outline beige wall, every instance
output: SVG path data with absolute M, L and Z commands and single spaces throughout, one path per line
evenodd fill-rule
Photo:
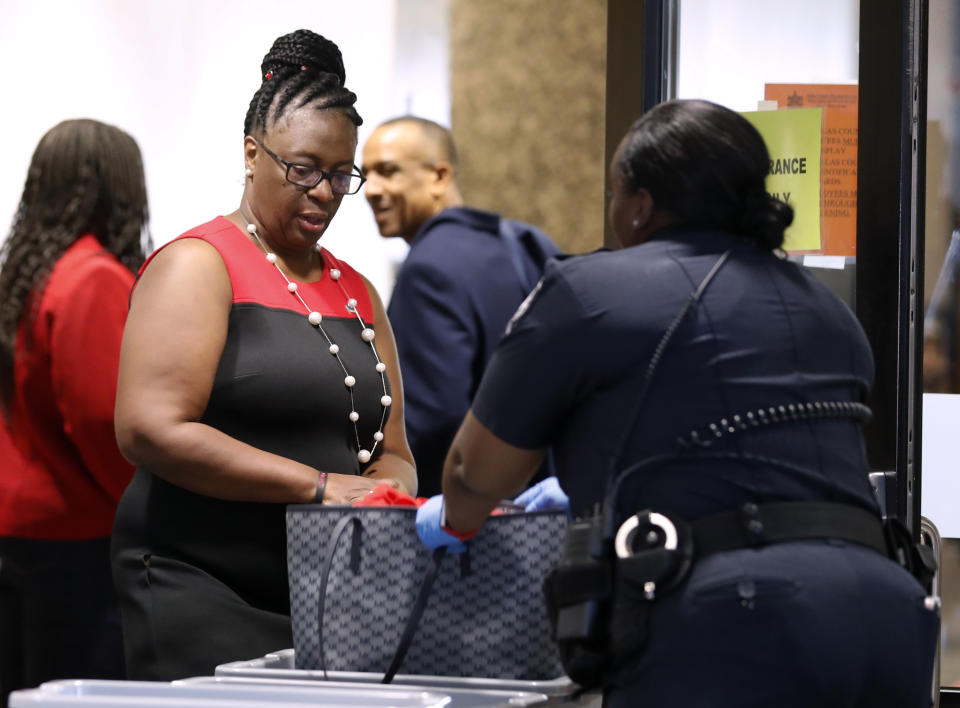
M 952 203 L 949 192 L 949 170 L 950 140 L 944 135 L 943 126 L 939 121 L 927 121 L 927 142 L 925 226 L 924 297 L 924 308 L 930 302 L 950 241 L 954 218 Z
M 547 231 L 564 250 L 580 253 L 603 245 L 604 211 L 604 120 L 606 53 L 606 1 L 600 0 L 450 0 L 452 127 L 461 156 L 461 185 L 466 203 L 534 223 Z

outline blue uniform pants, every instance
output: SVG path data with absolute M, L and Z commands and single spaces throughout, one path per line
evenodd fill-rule
M 899 566 L 873 550 L 837 541 L 804 541 L 719 553 L 699 560 L 687 582 L 673 593 L 659 599 L 650 614 L 648 642 L 640 655 L 624 660 L 615 685 L 605 693 L 604 706 L 683 706 L 687 708 L 811 708 L 875 708 L 879 706 L 929 708 L 933 665 L 939 627 L 939 612 L 926 608 L 923 588 Z

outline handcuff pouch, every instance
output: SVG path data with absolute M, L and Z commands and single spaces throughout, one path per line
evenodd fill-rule
M 585 690 L 600 685 L 605 676 L 620 659 L 640 651 L 646 643 L 649 610 L 656 599 L 678 586 L 688 575 L 693 559 L 692 535 L 686 525 L 649 511 L 642 511 L 628 519 L 621 528 L 630 527 L 625 534 L 619 533 L 616 541 L 602 538 L 602 524 L 599 518 L 575 522 L 568 526 L 564 559 L 548 576 L 545 584 L 546 604 L 554 630 L 565 672 Z
M 615 657 L 626 657 L 640 651 L 646 643 L 649 612 L 654 602 L 681 584 L 689 574 L 693 560 L 692 536 L 685 522 L 670 519 L 664 515 L 645 510 L 627 519 L 620 528 L 615 545 L 615 582 L 610 620 L 610 650 Z

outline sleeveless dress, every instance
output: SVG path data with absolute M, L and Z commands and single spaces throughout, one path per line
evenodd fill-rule
M 285 504 L 226 501 L 188 491 L 139 466 L 119 505 L 113 533 L 112 564 L 123 616 L 128 678 L 170 680 L 193 675 L 210 675 L 218 664 L 251 658 L 292 646 L 286 558 Z M 347 307 L 348 297 L 356 300 L 356 312 L 369 326 L 377 327 L 365 283 L 353 269 L 323 249 L 324 275 L 318 282 L 298 284 L 300 294 L 311 309 L 323 314 L 323 329 L 340 348 L 340 358 L 357 381 L 352 391 L 359 420 L 355 429 L 349 418 L 350 394 L 344 383 L 345 374 L 321 332 L 308 322 L 304 308 L 260 249 L 233 223 L 221 216 L 178 237 L 202 239 L 217 248 L 228 270 L 233 293 L 227 336 L 202 422 L 252 446 L 331 473 L 360 474 L 356 438 L 368 450 L 385 412 L 380 402 L 383 388 L 370 345 L 360 339 L 361 323 Z M 336 282 L 328 275 L 334 267 L 342 273 Z

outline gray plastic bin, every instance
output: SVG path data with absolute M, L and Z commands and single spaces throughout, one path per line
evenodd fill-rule
M 545 694 L 550 699 L 549 705 L 584 706 L 601 706 L 600 694 L 586 694 L 576 701 L 572 701 L 568 698 L 576 689 L 576 685 L 567 677 L 543 681 L 398 674 L 390 685 L 422 687 L 426 690 L 460 689 L 514 691 Z M 254 659 L 234 662 L 216 666 L 215 676 L 287 679 L 302 681 L 324 681 L 324 672 L 316 670 L 295 669 L 295 649 L 286 649 Z M 328 681 L 353 683 L 378 684 L 383 674 L 358 672 L 329 671 L 326 675 Z
M 328 708 L 447 708 L 452 699 L 445 692 L 421 690 L 414 687 L 385 689 L 372 686 L 315 684 L 310 687 L 289 686 L 280 684 L 266 685 L 197 684 L 131 681 L 87 680 L 62 680 L 48 682 L 35 689 L 16 691 L 10 694 L 9 708 L 91 708 L 95 706 L 107 708 L 293 708 L 307 705 Z
M 446 708 L 508 708 L 547 705 L 548 697 L 541 693 L 500 690 L 488 690 L 457 688 L 426 689 L 426 691 L 440 693 L 450 698 Z M 275 686 L 298 687 L 310 689 L 318 686 L 316 680 L 306 680 L 225 676 L 199 677 L 180 680 L 174 683 L 197 685 L 207 685 L 214 684 L 236 686 Z M 327 681 L 320 685 L 339 687 L 348 690 L 358 688 L 356 682 L 335 682 Z M 379 690 L 395 690 L 408 693 L 416 687 L 403 686 L 381 685 Z

